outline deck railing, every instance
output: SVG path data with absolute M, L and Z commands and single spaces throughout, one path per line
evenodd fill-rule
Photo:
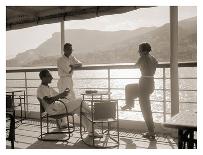
M 74 74 L 73 78 L 76 84 L 74 84 L 77 96 L 78 95 L 88 89 L 104 90 L 112 92 L 120 91 L 123 97 L 119 97 L 120 95 L 116 96 L 113 92 L 111 97 L 114 97 L 119 100 L 119 105 L 123 104 L 125 100 L 124 93 L 124 86 L 119 88 L 111 86 L 113 80 L 122 81 L 126 80 L 130 83 L 138 81 L 139 76 L 134 77 L 130 77 L 120 76 L 122 77 L 113 76 L 112 73 L 115 70 L 120 73 L 126 70 L 130 70 L 129 72 L 133 71 L 138 70 L 133 63 L 123 63 L 122 64 L 92 65 L 86 65 L 80 68 L 78 68 Z M 26 110 L 30 112 L 39 110 L 39 104 L 36 98 L 36 90 L 40 83 L 38 75 L 39 71 L 45 68 L 51 70 L 54 78 L 52 87 L 58 88 L 56 84 L 58 79 L 57 72 L 57 67 L 30 67 L 18 68 L 7 68 L 6 72 L 7 78 L 6 77 L 7 83 L 7 88 L 20 89 L 24 89 L 26 94 L 26 100 L 27 108 Z M 166 121 L 169 116 L 170 118 L 170 74 L 169 63 L 159 63 L 157 67 L 158 72 L 155 76 L 155 84 L 158 80 L 159 86 L 155 87 L 155 91 L 160 92 L 154 96 L 161 96 L 160 99 L 151 99 L 151 102 L 158 103 L 154 107 L 153 113 L 154 115 L 158 114 L 162 119 L 158 122 Z M 184 101 L 180 100 L 180 104 L 196 105 L 196 91 L 197 93 L 196 84 L 197 77 L 196 72 L 197 62 L 187 62 L 185 63 L 179 63 L 179 69 L 185 68 L 183 72 L 189 72 L 189 77 L 188 75 L 184 76 L 179 76 L 179 80 L 193 80 L 193 86 L 189 86 L 189 89 L 184 89 L 184 85 L 190 82 L 186 82 L 182 84 L 183 89 L 180 87 L 180 93 L 183 92 L 182 98 L 187 98 L 187 95 L 184 96 L 185 93 L 191 95 L 193 99 L 192 101 L 188 100 Z M 97 86 L 97 82 L 95 82 L 96 86 L 92 87 L 85 87 L 77 86 L 77 80 L 87 80 L 91 81 L 103 80 L 107 82 L 104 86 Z M 93 72 L 101 70 L 106 73 L 100 77 L 100 73 L 95 77 L 89 77 L 77 76 L 83 71 L 89 71 Z M 133 112 L 140 112 L 139 108 L 135 107 Z M 156 106 L 159 109 L 163 109 L 161 110 L 156 110 Z M 190 75 L 189 69 L 192 71 Z M 136 99 L 135 102 L 139 102 Z M 180 71 L 179 74 L 182 72 Z M 88 83 L 85 84 L 88 85 Z

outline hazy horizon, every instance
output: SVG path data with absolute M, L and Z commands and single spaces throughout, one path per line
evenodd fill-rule
M 128 12 L 127 13 L 111 15 L 88 19 L 84 20 L 70 21 L 65 21 L 65 29 L 84 29 L 89 30 L 110 31 L 131 30 L 135 30 L 142 27 L 150 27 L 154 26 L 159 27 L 169 22 L 169 6 L 162 6 L 160 7 L 146 8 Z M 18 54 L 30 49 L 34 49 L 38 47 L 42 43 L 51 37 L 53 33 L 60 31 L 60 23 L 56 23 L 52 24 L 48 24 L 22 29 L 9 31 L 6 32 L 6 59 L 10 59 L 15 57 Z M 179 20 L 183 20 L 189 18 L 197 16 L 197 8 L 194 6 L 189 6 L 185 7 L 179 7 Z M 31 37 L 33 39 L 27 39 Z M 19 38 L 20 35 L 20 40 Z

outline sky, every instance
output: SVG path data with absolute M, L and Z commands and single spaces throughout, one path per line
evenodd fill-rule
M 86 20 L 68 21 L 65 22 L 65 29 L 87 29 L 91 30 L 110 31 L 129 30 L 133 30 L 142 27 L 160 26 L 166 23 L 169 23 L 169 6 L 161 6 L 159 7 L 146 8 L 137 10 L 122 14 L 103 16 Z M 60 32 L 60 22 L 55 24 L 49 24 L 32 27 L 18 30 L 6 31 L 6 59 L 14 58 L 17 54 L 25 51 L 29 49 L 34 49 L 38 47 L 42 43 L 51 37 L 54 32 Z M 192 17 L 197 16 L 197 8 L 194 6 L 187 6 L 183 7 L 179 7 L 179 20 L 181 20 Z

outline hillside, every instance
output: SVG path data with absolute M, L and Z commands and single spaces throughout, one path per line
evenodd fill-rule
M 91 30 L 66 30 L 65 33 L 66 38 L 66 42 L 72 42 L 74 51 L 73 54 L 85 64 L 114 63 L 131 62 L 135 62 L 138 57 L 137 49 L 138 45 L 142 42 L 147 42 L 151 43 L 152 47 L 152 54 L 157 57 L 159 61 L 169 61 L 169 55 L 170 51 L 169 46 L 169 24 L 166 24 L 160 27 L 147 27 L 134 30 L 130 31 L 120 31 L 110 32 Z M 22 53 L 17 55 L 14 59 L 7 60 L 7 67 L 16 66 L 45 66 L 56 65 L 56 60 L 60 55 L 60 33 L 53 33 L 52 37 L 43 43 L 35 49 L 31 49 Z M 179 53 L 178 55 L 179 61 L 196 61 L 197 51 L 197 21 L 196 17 L 188 19 L 179 22 Z

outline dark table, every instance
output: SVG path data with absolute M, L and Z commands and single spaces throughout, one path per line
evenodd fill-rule
M 197 131 L 197 112 L 193 111 L 183 111 L 185 112 L 181 112 L 172 117 L 170 120 L 166 121 L 163 125 L 166 127 L 170 128 L 174 128 L 178 129 L 178 148 L 180 149 L 184 148 L 183 146 L 186 134 L 189 134 L 188 145 L 189 143 L 188 148 L 192 149 L 194 146 L 194 132 Z

